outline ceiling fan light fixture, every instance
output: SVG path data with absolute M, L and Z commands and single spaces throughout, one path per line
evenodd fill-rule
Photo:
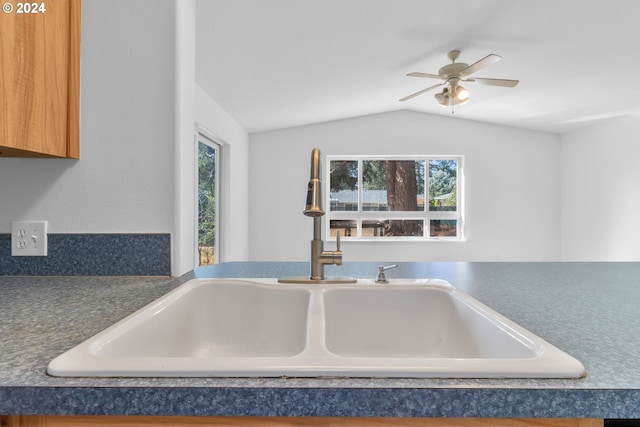
M 469 93 L 467 89 L 461 86 L 457 86 L 456 91 L 456 98 L 459 103 L 463 103 L 468 101 L 469 95 Z
M 440 106 L 444 108 L 452 107 L 453 106 L 466 104 L 469 100 L 469 92 L 464 87 L 460 86 L 453 87 L 446 87 L 440 92 L 435 94 L 434 97 Z M 455 97 L 450 95 L 455 92 Z
M 438 103 L 438 104 L 444 108 L 445 108 L 449 107 L 451 99 L 450 98 L 448 94 L 448 89 L 444 87 L 443 91 L 435 94 L 434 97 Z
M 458 94 L 453 100 L 453 105 L 462 105 L 466 104 L 469 100 L 468 92 L 466 92 L 466 96 L 463 98 L 461 98 Z

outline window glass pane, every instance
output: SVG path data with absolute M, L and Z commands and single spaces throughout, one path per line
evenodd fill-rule
M 423 220 L 385 219 L 387 220 L 362 220 L 362 237 L 423 237 L 423 232 L 424 224 Z
M 199 141 L 198 146 L 198 266 L 214 264 L 216 259 L 216 255 L 215 250 L 216 246 L 217 200 L 217 177 L 218 151 L 212 146 Z
M 366 160 L 362 162 L 363 211 L 417 211 L 424 210 L 424 171 L 425 161 L 403 160 Z
M 363 211 L 388 211 L 387 201 L 386 180 L 386 161 L 369 161 L 365 160 L 362 164 L 363 204 Z
M 330 211 L 358 211 L 358 161 L 344 161 L 340 160 L 336 161 L 331 160 L 329 165 L 330 169 Z
M 384 237 L 385 233 L 386 225 L 384 220 L 362 220 L 362 237 Z
M 458 160 L 438 160 L 429 160 L 429 211 L 457 211 L 457 178 Z
M 353 219 L 346 219 L 342 220 L 331 219 L 330 222 L 330 233 L 329 233 L 331 237 L 336 237 L 337 231 L 340 231 L 340 236 L 346 238 L 353 237 L 357 237 L 357 220 Z
M 430 220 L 430 237 L 457 237 L 457 220 Z

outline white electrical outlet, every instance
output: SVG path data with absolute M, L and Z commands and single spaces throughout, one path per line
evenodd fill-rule
M 47 256 L 47 221 L 13 221 L 12 226 L 11 242 L 12 248 L 12 256 Z

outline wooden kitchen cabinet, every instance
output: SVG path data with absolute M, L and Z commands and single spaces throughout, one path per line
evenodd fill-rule
M 14 1 L 2 2 L 3 10 L 0 14 L 0 157 L 46 157 L 79 158 L 79 114 L 81 0 L 48 0 L 44 2 L 23 3 Z

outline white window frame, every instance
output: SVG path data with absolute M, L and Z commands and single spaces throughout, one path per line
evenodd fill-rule
M 223 159 L 224 145 L 218 138 L 214 137 L 208 132 L 196 125 L 196 130 L 194 135 L 195 149 L 195 227 L 194 231 L 195 239 L 194 255 L 195 267 L 199 267 L 199 214 L 198 210 L 199 188 L 199 143 L 205 144 L 216 151 L 216 192 L 215 196 L 216 202 L 216 211 L 215 216 L 216 230 L 214 246 L 215 255 L 216 259 L 215 264 L 222 262 L 222 251 L 221 247 L 222 233 L 221 221 L 222 197 L 224 197 L 222 189 L 222 184 L 223 169 L 222 171 Z
M 330 220 L 357 220 L 357 233 L 349 237 L 341 236 L 345 241 L 354 242 L 380 242 L 403 241 L 460 242 L 465 240 L 464 205 L 465 196 L 464 173 L 464 156 L 460 155 L 327 155 L 325 159 L 324 186 L 325 213 L 323 226 L 326 240 L 337 240 L 330 235 Z M 429 211 L 429 200 L 425 200 L 425 210 L 412 212 L 406 211 L 399 212 L 393 211 L 362 211 L 363 197 L 362 167 L 363 161 L 371 161 L 391 160 L 404 160 L 425 161 L 425 195 L 428 199 L 429 177 L 429 160 L 454 160 L 458 161 L 456 178 L 457 192 L 457 208 L 456 212 L 446 211 Z M 358 161 L 358 211 L 331 211 L 330 161 Z M 362 220 L 386 220 L 388 219 L 415 219 L 424 220 L 425 236 L 371 237 L 362 237 Z M 430 220 L 456 220 L 457 229 L 456 236 L 429 236 Z

